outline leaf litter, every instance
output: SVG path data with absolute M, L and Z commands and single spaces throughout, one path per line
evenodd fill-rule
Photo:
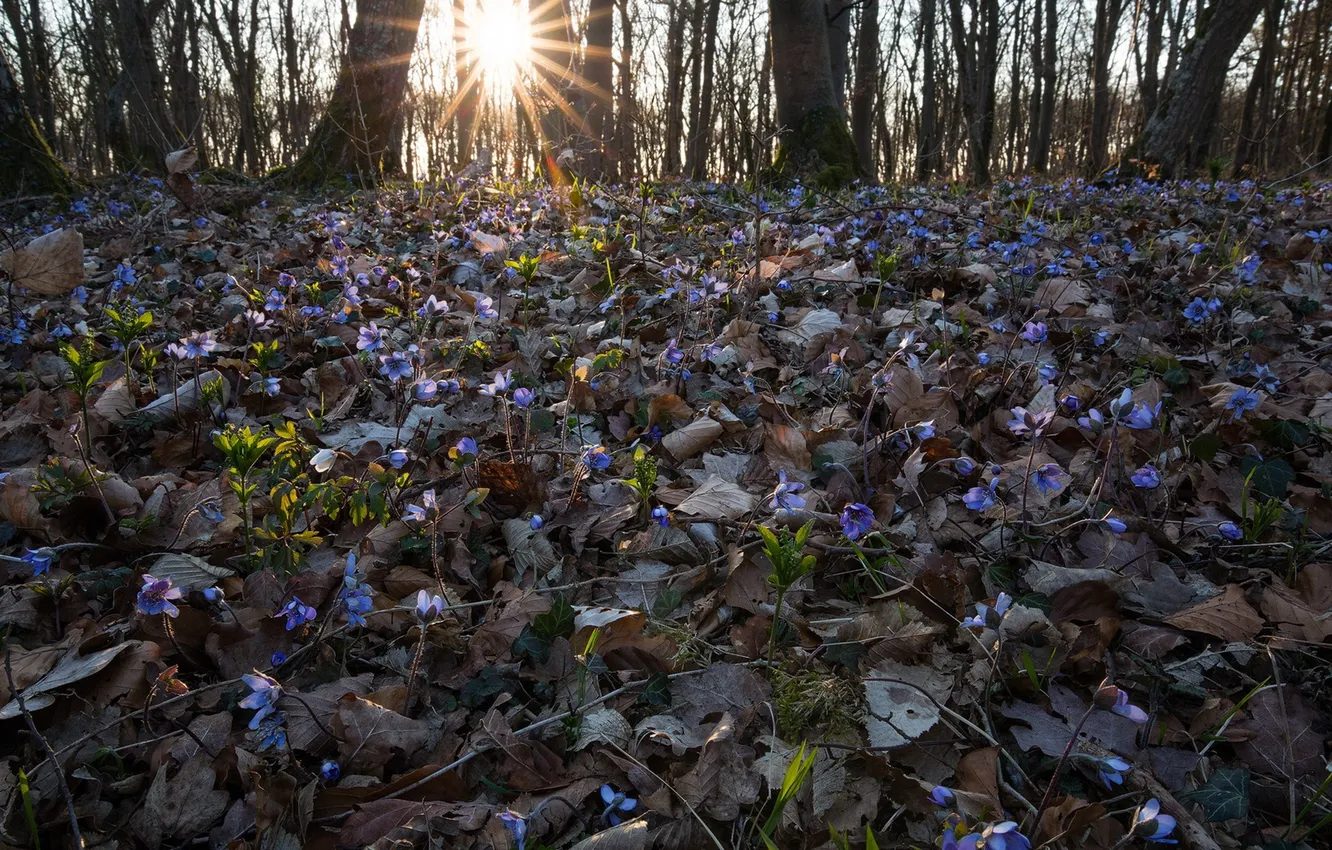
M 1116 847 L 1176 836 L 1194 847 L 1315 845 L 1324 840 L 1329 637 L 1332 633 L 1332 364 L 1330 186 L 1238 183 L 1000 184 L 988 193 L 866 188 L 832 198 L 798 186 L 761 191 L 687 184 L 566 190 L 469 180 L 418 192 L 292 198 L 192 218 L 148 181 L 108 184 L 76 206 L 10 222 L 0 360 L 0 536 L 7 674 L 0 709 L 7 834 L 48 841 L 69 830 L 64 786 L 87 845 L 411 846 L 599 848 L 957 846 Z M 177 157 L 170 179 L 188 195 L 191 161 Z

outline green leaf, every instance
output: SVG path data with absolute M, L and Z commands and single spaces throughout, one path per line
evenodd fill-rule
M 1251 455 L 1242 458 L 1241 471 L 1258 493 L 1268 498 L 1280 500 L 1284 498 L 1288 487 L 1295 477 L 1294 469 L 1285 460 L 1278 458 L 1263 460 Z
M 1201 435 L 1189 443 L 1188 450 L 1191 457 L 1206 463 L 1212 462 L 1223 444 L 1219 435 L 1209 433 Z
M 552 607 L 550 611 L 536 616 L 531 627 L 537 634 L 549 641 L 559 637 L 572 637 L 575 617 L 573 608 L 561 593 L 552 600 Z
M 1269 420 L 1258 423 L 1258 429 L 1264 438 L 1281 448 L 1289 450 L 1307 444 L 1311 437 L 1310 429 L 1304 424 L 1288 420 Z
M 462 689 L 459 696 L 459 700 L 464 706 L 474 709 L 481 708 L 492 698 L 505 690 L 507 684 L 497 669 L 493 666 L 487 666 L 481 670 L 478 677 L 468 682 Z
M 672 696 L 669 677 L 664 672 L 654 672 L 648 678 L 645 687 L 639 697 L 641 701 L 654 706 L 669 706 L 672 701 Z
M 511 652 L 516 658 L 529 657 L 539 663 L 544 663 L 549 660 L 551 653 L 552 639 L 541 634 L 531 625 L 526 625 L 511 645 Z
M 1197 803 L 1203 807 L 1206 822 L 1215 822 L 1245 818 L 1248 812 L 1249 798 L 1250 774 L 1248 770 L 1223 768 L 1217 770 L 1205 785 L 1181 795 L 1181 800 Z

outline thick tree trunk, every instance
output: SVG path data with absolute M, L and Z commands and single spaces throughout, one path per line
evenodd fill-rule
M 322 119 L 313 132 L 310 143 L 290 171 L 293 184 L 318 185 L 350 173 L 359 175 L 362 181 L 374 183 L 380 179 L 383 160 L 390 141 L 393 122 L 400 109 L 425 0 L 358 0 L 356 20 L 350 34 L 347 55 Z
M 1046 0 L 1045 24 L 1043 54 L 1040 69 L 1042 96 L 1037 121 L 1037 135 L 1030 165 L 1035 173 L 1045 173 L 1048 169 L 1053 133 L 1054 114 L 1056 109 L 1057 59 L 1057 37 L 1058 23 L 1056 0 Z
M 466 8 L 463 0 L 453 0 L 452 11 L 456 92 L 454 96 L 456 105 L 454 114 L 457 155 L 454 165 L 457 170 L 461 170 L 471 163 L 475 157 L 474 149 L 477 131 L 477 118 L 481 92 L 481 69 L 472 50 L 466 48 L 471 37 L 467 32 Z
M 1262 147 L 1262 139 L 1257 137 L 1265 131 L 1264 127 L 1270 116 L 1271 90 L 1273 86 L 1273 73 L 1278 43 L 1278 35 L 1284 0 L 1269 0 L 1265 15 L 1263 38 L 1255 68 L 1246 92 L 1233 161 L 1233 172 L 1236 177 L 1242 174 L 1256 150 Z
M 830 64 L 837 103 L 844 108 L 846 101 L 846 82 L 849 65 L 849 51 L 851 40 L 851 12 L 855 5 L 854 0 L 825 0 Z
M 704 23 L 701 82 L 698 108 L 695 112 L 690 130 L 686 154 L 686 172 L 690 180 L 703 180 L 706 176 L 711 139 L 715 82 L 714 71 L 716 54 L 717 26 L 721 0 L 706 0 L 706 15 Z
M 27 194 L 42 194 L 68 191 L 72 187 L 72 183 L 62 164 L 57 160 L 31 118 L 2 44 L 0 44 L 0 197 L 17 197 Z
M 670 0 L 668 12 L 667 54 L 666 121 L 664 143 L 663 171 L 667 174 L 677 174 L 680 169 L 679 141 L 683 133 L 684 85 L 684 35 L 688 5 L 682 0 Z
M 1155 110 L 1160 82 L 1158 67 L 1163 48 L 1163 36 L 1165 19 L 1169 14 L 1169 0 L 1145 0 L 1142 7 L 1142 12 L 1146 19 L 1145 24 L 1144 50 L 1142 55 L 1135 54 L 1139 67 L 1139 97 L 1144 118 L 1149 117 Z
M 1204 134 L 1209 138 L 1212 128 L 1204 125 L 1205 113 L 1212 108 L 1223 89 L 1228 65 L 1236 49 L 1251 30 L 1258 15 L 1268 0 L 1214 0 L 1200 18 L 1196 37 L 1183 51 L 1178 66 L 1170 78 L 1156 111 L 1146 125 L 1139 146 L 1143 160 L 1159 165 L 1164 176 L 1174 176 Z
M 619 65 L 619 99 L 617 111 L 617 143 L 621 178 L 627 181 L 638 174 L 635 134 L 635 117 L 633 79 L 633 27 L 630 12 L 630 0 L 618 0 L 622 42 L 621 57 Z
M 938 155 L 937 119 L 938 115 L 936 72 L 936 29 L 937 23 L 936 0 L 921 0 L 919 26 L 923 57 L 922 99 L 916 162 L 916 179 L 924 183 L 937 171 Z
M 158 173 L 165 170 L 165 156 L 180 145 L 184 138 L 173 131 L 166 107 L 165 85 L 157 62 L 153 34 L 155 23 L 164 7 L 165 0 L 117 0 L 116 5 L 116 32 L 121 74 L 110 93 L 114 114 L 111 141 L 123 169 L 128 170 L 139 168 Z
M 1123 0 L 1097 0 L 1092 45 L 1092 114 L 1086 141 L 1087 155 L 1086 172 L 1090 177 L 1099 174 L 1106 166 L 1111 114 L 1110 60 L 1113 53 L 1117 31 L 1124 7 Z
M 851 108 L 851 131 L 862 173 L 869 179 L 877 180 L 877 170 L 872 149 L 872 131 L 877 90 L 879 26 L 878 17 L 879 9 L 878 0 L 865 0 L 861 10 L 858 31 L 854 83 Z
M 779 131 L 779 148 L 775 167 L 786 175 L 808 177 L 820 185 L 831 186 L 848 183 L 860 174 L 856 150 L 835 91 L 828 51 L 824 0 L 769 0 L 769 14 L 774 58 L 774 84 Z
M 618 170 L 610 153 L 614 126 L 613 117 L 614 82 L 612 56 L 615 5 L 614 0 L 589 0 L 585 33 L 586 43 L 582 75 L 586 83 L 584 97 L 589 135 L 598 143 L 603 175 L 613 179 Z

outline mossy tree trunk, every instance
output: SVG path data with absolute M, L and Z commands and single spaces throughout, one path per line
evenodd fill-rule
M 425 0 L 358 0 L 356 21 L 350 33 L 347 53 L 324 114 L 314 131 L 305 150 L 291 168 L 289 179 L 293 184 L 315 186 L 353 174 L 364 183 L 376 184 L 382 179 L 386 152 L 391 143 L 394 120 L 400 111 Z
M 1135 147 L 1141 158 L 1160 167 L 1162 176 L 1170 177 L 1187 167 L 1190 155 L 1200 138 L 1209 138 L 1214 128 L 1205 119 L 1224 87 L 1227 68 L 1234 53 L 1252 29 L 1267 0 L 1213 0 L 1200 17 L 1196 36 L 1183 50 L 1178 66 L 1171 76 Z
M 769 0 L 769 10 L 774 73 L 774 85 L 779 131 L 779 145 L 775 168 L 785 175 L 810 179 L 822 186 L 844 185 L 860 175 L 859 158 L 841 105 L 837 98 L 829 52 L 825 6 L 822 0 Z
M 17 197 L 27 194 L 42 194 L 64 192 L 72 188 L 72 182 L 64 167 L 56 158 L 29 113 L 3 47 L 0 44 L 0 197 Z

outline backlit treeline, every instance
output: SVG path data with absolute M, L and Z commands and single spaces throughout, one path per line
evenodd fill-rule
M 477 58 L 464 49 L 466 24 L 480 0 L 358 0 L 298 0 L 0 0 L 4 52 L 33 122 L 55 153 L 79 175 L 100 175 L 153 165 L 163 151 L 194 144 L 205 164 L 255 175 L 295 164 L 320 133 L 341 127 L 329 104 L 359 16 L 372 6 L 389 17 L 419 17 L 402 109 L 384 117 L 382 168 L 410 177 L 454 173 L 486 149 L 499 172 L 531 174 L 542 168 L 542 142 L 568 133 L 573 122 L 592 145 L 578 153 L 610 177 L 746 178 L 772 161 L 778 127 L 773 78 L 791 58 L 770 51 L 769 3 L 735 0 L 531 0 L 534 60 L 520 70 L 518 87 L 499 87 L 478 79 Z M 880 180 L 989 179 L 1012 174 L 1096 175 L 1133 151 L 1167 91 L 1189 92 L 1191 80 L 1177 77 L 1190 44 L 1225 38 L 1215 32 L 1230 25 L 1239 45 L 1214 44 L 1215 58 L 1188 66 L 1187 74 L 1225 75 L 1226 86 L 1182 127 L 1159 115 L 1154 133 L 1179 137 L 1180 170 L 1273 174 L 1303 169 L 1332 155 L 1332 0 L 1257 0 L 1258 14 L 1221 20 L 1243 0 L 826 0 L 822 7 L 835 88 L 866 174 Z

